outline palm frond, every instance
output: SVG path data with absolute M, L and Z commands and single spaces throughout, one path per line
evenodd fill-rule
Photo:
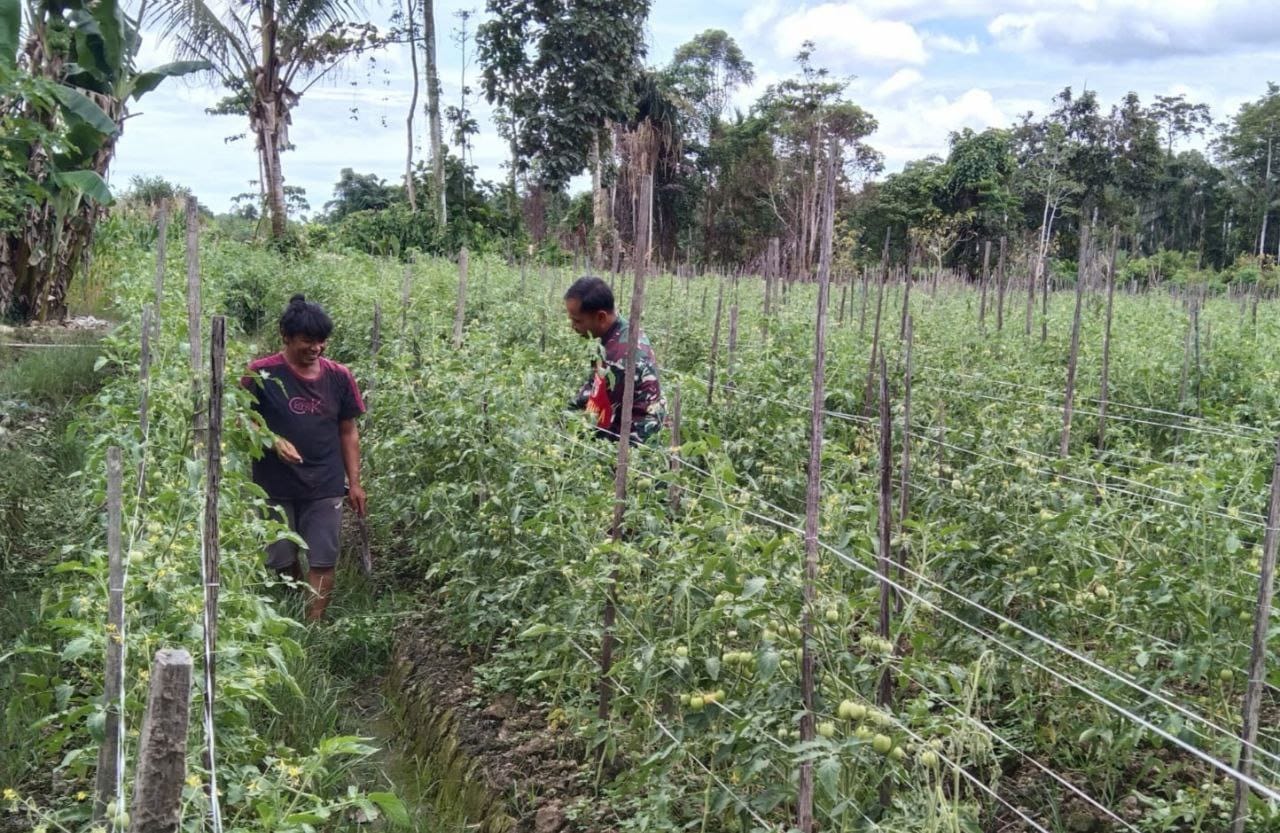
M 181 60 L 192 59 L 208 60 L 221 75 L 242 74 L 254 65 L 254 42 L 247 25 L 237 17 L 236 8 L 245 8 L 242 4 L 228 3 L 224 19 L 207 0 L 161 0 L 156 11 L 156 18 L 161 26 L 161 37 L 175 44 L 175 57 Z

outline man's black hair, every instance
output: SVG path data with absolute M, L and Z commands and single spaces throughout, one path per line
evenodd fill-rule
M 307 300 L 303 294 L 295 294 L 291 298 L 279 321 L 279 328 L 282 336 L 286 338 L 300 335 L 319 341 L 327 341 L 333 329 L 333 322 L 320 304 Z
M 582 312 L 590 313 L 601 312 L 615 312 L 615 301 L 613 293 L 608 284 L 599 277 L 589 276 L 583 276 L 576 280 L 565 292 L 564 299 L 577 299 Z

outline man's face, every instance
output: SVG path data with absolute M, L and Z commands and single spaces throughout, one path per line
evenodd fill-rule
M 582 337 L 594 336 L 598 337 L 603 334 L 605 327 L 604 325 L 608 318 L 608 314 L 602 311 L 588 312 L 582 310 L 580 300 L 576 298 L 566 298 L 565 307 L 572 329 Z
M 287 356 L 292 363 L 299 366 L 310 366 L 315 364 L 324 352 L 326 345 L 326 341 L 321 339 L 314 339 L 305 335 L 284 336 L 284 348 Z

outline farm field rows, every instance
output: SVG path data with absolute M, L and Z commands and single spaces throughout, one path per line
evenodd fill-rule
M 1280 322 L 1269 300 L 1253 320 L 1237 300 L 1210 297 L 1201 313 L 1197 355 L 1184 372 L 1188 314 L 1180 299 L 1161 294 L 1116 296 L 1106 450 L 1096 448 L 1103 297 L 1086 294 L 1071 455 L 1058 459 L 1073 295 L 1055 293 L 1042 344 L 1038 304 L 1032 335 L 1023 334 L 1024 293 L 1010 293 L 1003 331 L 977 325 L 979 293 L 950 283 L 912 289 L 912 420 L 904 433 L 900 286 L 887 287 L 881 320 L 892 409 L 896 519 L 903 435 L 911 439 L 910 505 L 894 543 L 908 553 L 889 639 L 879 637 L 877 430 L 865 400 L 876 289 L 834 288 L 829 325 L 819 588 L 814 612 L 819 738 L 800 743 L 799 624 L 815 287 L 793 284 L 766 324 L 759 279 L 651 277 L 643 312 L 669 399 L 680 391 L 682 443 L 670 447 L 668 433 L 634 453 L 623 542 L 608 543 L 614 452 L 563 406 L 585 373 L 589 351 L 565 324 L 559 301 L 572 272 L 472 258 L 462 349 L 451 345 L 457 266 L 437 259 L 412 265 L 411 304 L 401 313 L 404 266 L 367 256 L 321 252 L 296 262 L 220 239 L 203 247 L 204 312 L 232 318 L 231 380 L 250 356 L 274 349 L 270 321 L 294 290 L 323 303 L 339 324 L 328 355 L 350 366 L 369 394 L 364 460 L 380 579 L 395 588 L 396 611 L 431 610 L 458 643 L 474 647 L 481 689 L 547 705 L 557 729 L 611 760 L 602 768 L 584 751 L 582 781 L 603 799 L 568 808 L 569 823 L 591 830 L 782 830 L 791 819 L 798 762 L 812 761 L 823 831 L 1222 830 L 1227 826 L 1275 440 L 1280 431 Z M 94 265 L 110 278 L 122 323 L 105 342 L 104 388 L 79 406 L 86 461 L 70 487 L 82 532 L 62 544 L 38 625 L 21 644 L 20 716 L 40 721 L 39 796 L 15 789 L 6 809 L 44 829 L 90 829 L 87 804 L 100 730 L 106 582 L 100 511 L 105 448 L 124 448 L 127 483 L 143 467 L 142 490 L 126 499 L 127 727 L 139 725 L 149 659 L 158 647 L 183 646 L 200 656 L 199 471 L 190 447 L 185 314 L 174 250 L 153 373 L 149 435 L 138 430 L 138 314 L 152 292 L 149 240 L 121 226 L 117 246 Z M 331 830 L 352 828 L 355 812 L 397 820 L 406 813 L 393 789 L 356 777 L 373 751 L 362 739 L 296 731 L 271 714 L 282 690 L 307 698 L 301 673 L 318 644 L 280 608 L 258 554 L 273 534 L 247 476 L 250 454 L 264 439 L 248 420 L 245 395 L 228 385 L 217 704 L 221 813 L 227 830 Z M 612 718 L 596 717 L 601 611 L 615 569 L 619 586 Z M 194 709 L 184 829 L 198 829 L 208 808 L 202 731 Z M 393 615 L 333 621 L 334 651 L 389 643 Z M 1255 753 L 1257 781 L 1280 789 L 1280 735 L 1266 719 Z M 725 293 L 714 392 L 707 384 L 718 292 Z M 1262 713 L 1274 716 L 1280 672 L 1271 661 Z M 1272 809 L 1258 800 L 1248 830 L 1270 829 Z M 382 307 L 381 351 L 370 355 L 374 301 Z M 875 704 L 882 669 L 893 682 L 893 706 Z M 729 305 L 738 305 L 736 343 L 728 350 Z

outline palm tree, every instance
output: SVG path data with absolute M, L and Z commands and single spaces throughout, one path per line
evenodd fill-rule
M 288 136 L 291 113 L 307 90 L 349 56 L 380 45 L 374 26 L 346 20 L 357 12 L 351 0 L 250 0 L 246 2 L 222 3 L 209 0 L 162 0 L 158 12 L 165 37 L 174 40 L 177 56 L 203 59 L 211 64 L 211 72 L 232 94 L 217 108 L 217 112 L 247 114 L 259 159 L 260 175 L 259 184 L 270 218 L 272 237 L 278 239 L 285 233 L 286 216 L 284 179 L 281 167 L 281 152 L 291 147 Z

